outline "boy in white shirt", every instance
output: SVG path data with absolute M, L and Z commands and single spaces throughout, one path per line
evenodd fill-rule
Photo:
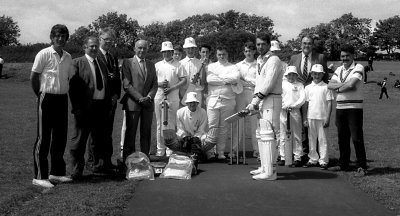
M 298 74 L 295 66 L 288 66 L 284 75 L 287 78 L 283 80 L 282 85 L 282 108 L 280 116 L 280 141 L 279 152 L 281 159 L 277 164 L 282 166 L 285 165 L 297 167 L 301 166 L 301 157 L 303 156 L 302 143 L 302 119 L 300 111 L 301 106 L 305 103 L 305 92 L 303 84 L 297 81 Z M 283 132 L 287 130 L 287 116 L 290 115 L 290 130 L 292 135 L 292 139 L 291 141 L 287 139 L 287 134 Z M 292 154 L 294 154 L 294 162 L 292 165 Z
M 333 97 L 332 93 L 328 88 L 326 83 L 321 81 L 324 75 L 323 65 L 318 64 L 312 65 L 311 74 L 313 79 L 312 83 L 305 87 L 306 103 L 304 107 L 306 115 L 304 121 L 304 126 L 309 128 L 308 131 L 308 136 L 310 149 L 308 154 L 309 160 L 303 167 L 309 167 L 316 166 L 319 161 L 320 169 L 327 169 L 329 159 L 328 154 L 328 149 L 326 135 L 326 129 L 329 125 L 332 108 L 332 103 Z M 319 151 L 317 154 L 317 138 L 319 145 L 318 147 Z

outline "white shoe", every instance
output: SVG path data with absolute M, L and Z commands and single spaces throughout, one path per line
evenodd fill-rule
M 167 148 L 166 151 L 166 156 L 169 157 L 173 152 L 171 149 Z
M 250 171 L 250 174 L 253 175 L 257 175 L 263 172 L 263 171 L 262 167 L 259 167 L 258 169 Z
M 254 175 L 252 178 L 255 180 L 276 180 L 277 178 L 276 174 L 269 175 L 265 172 L 261 173 L 257 175 Z
M 69 177 L 65 176 L 58 176 L 50 175 L 49 178 L 50 181 L 53 181 L 63 183 L 71 182 L 73 180 Z
M 160 157 L 165 155 L 165 150 L 163 149 L 159 150 L 157 150 L 156 156 Z
M 225 156 L 224 153 L 225 152 L 218 152 L 218 159 L 222 160 L 227 158 Z
M 32 182 L 33 185 L 39 186 L 47 188 L 51 188 L 55 186 L 51 183 L 50 182 L 48 179 L 33 179 Z
M 228 154 L 228 157 L 231 158 L 235 158 L 236 156 L 236 152 L 232 151 L 234 152 Z

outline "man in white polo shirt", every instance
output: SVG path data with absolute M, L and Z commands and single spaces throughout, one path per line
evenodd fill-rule
M 50 35 L 51 42 L 51 46 L 42 50 L 36 55 L 31 74 L 31 82 L 34 93 L 38 97 L 37 101 L 38 105 L 37 113 L 38 117 L 38 132 L 36 141 L 34 145 L 34 178 L 32 182 L 35 185 L 50 188 L 54 186 L 50 181 L 67 182 L 72 180 L 65 176 L 66 172 L 66 166 L 63 157 L 67 140 L 68 118 L 68 100 L 69 80 L 71 76 L 72 68 L 72 59 L 70 54 L 63 50 L 64 47 L 69 37 L 69 32 L 66 26 L 58 24 L 52 27 Z M 50 149 L 51 164 L 50 177 L 48 170 L 48 155 Z
M 158 89 L 154 99 L 155 103 L 155 111 L 157 123 L 157 156 L 164 156 L 166 152 L 166 147 L 164 143 L 165 139 L 165 133 L 171 132 L 175 133 L 176 121 L 176 113 L 179 107 L 179 88 L 186 84 L 186 78 L 187 76 L 184 69 L 181 64 L 173 59 L 173 53 L 174 51 L 172 43 L 169 41 L 164 41 L 162 45 L 161 51 L 164 59 L 160 61 L 155 64 L 156 72 L 158 80 Z M 162 112 L 162 103 L 166 98 L 168 102 L 168 114 L 167 125 L 163 125 Z M 172 152 L 168 150 L 167 155 Z
M 347 171 L 349 168 L 351 150 L 350 147 L 350 138 L 352 139 L 356 154 L 358 166 L 356 176 L 363 176 L 367 174 L 366 154 L 365 150 L 363 132 L 363 79 L 364 69 L 362 65 L 354 61 L 355 48 L 350 45 L 343 45 L 341 49 L 340 57 L 343 63 L 343 65 L 337 68 L 332 77 L 328 85 L 328 88 L 337 92 L 336 103 L 337 101 L 336 114 L 336 124 L 338 132 L 338 141 L 340 153 L 339 166 L 329 168 L 329 170 L 336 171 Z

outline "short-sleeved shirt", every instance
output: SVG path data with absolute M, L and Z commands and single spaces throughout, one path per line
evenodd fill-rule
M 69 80 L 72 75 L 72 59 L 70 54 L 63 50 L 63 54 L 61 58 L 52 46 L 51 46 L 42 50 L 36 55 L 34 63 L 32 68 L 32 72 L 40 74 L 40 92 L 44 93 L 59 94 L 67 94 L 69 87 Z
M 166 79 L 169 83 L 169 87 L 177 84 L 180 80 L 180 78 L 185 78 L 187 75 L 184 69 L 180 63 L 179 62 L 179 61 L 172 60 L 168 62 L 164 60 L 157 62 L 155 65 L 158 81 L 158 82 L 162 82 Z M 168 94 L 168 100 L 175 101 L 179 101 L 179 89 L 174 90 Z M 155 99 L 163 99 L 164 97 L 164 89 L 159 87 L 155 97 Z
M 364 68 L 361 64 L 353 62 L 347 70 L 342 66 L 338 67 L 334 73 L 331 79 L 336 81 L 339 83 L 344 83 L 350 81 L 350 79 L 355 78 L 359 80 L 356 85 L 354 90 L 343 92 L 338 93 L 336 97 L 337 109 L 359 109 L 363 108 L 363 85 L 364 85 L 362 81 L 364 73 Z
M 329 90 L 326 83 L 322 81 L 318 83 L 317 84 L 313 82 L 305 87 L 306 102 L 307 100 L 308 102 L 308 113 L 307 118 L 310 119 L 324 120 L 328 115 L 328 101 L 333 100 L 334 98 L 331 90 Z

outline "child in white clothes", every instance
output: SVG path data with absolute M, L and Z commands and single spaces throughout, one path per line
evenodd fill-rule
M 295 66 L 287 66 L 284 76 L 287 78 L 282 81 L 282 108 L 280 116 L 280 141 L 279 152 L 281 159 L 278 163 L 278 165 L 284 165 L 293 166 L 297 164 L 300 164 L 301 156 L 303 156 L 302 145 L 302 120 L 300 110 L 305 101 L 305 92 L 303 84 L 297 81 L 298 74 Z M 287 119 L 288 113 L 290 116 L 290 135 L 291 139 L 288 140 L 289 131 L 287 126 Z M 292 157 L 294 153 L 294 164 L 292 164 Z
M 333 93 L 327 88 L 326 83 L 321 80 L 324 74 L 323 66 L 319 64 L 312 65 L 311 74 L 313 79 L 312 83 L 305 87 L 306 103 L 304 107 L 305 109 L 303 113 L 306 113 L 306 117 L 304 121 L 304 126 L 310 128 L 308 129 L 309 149 L 309 155 L 308 153 L 309 161 L 303 167 L 310 167 L 315 166 L 319 163 L 321 169 L 327 169 L 329 159 L 328 154 L 328 148 L 326 135 L 327 131 L 326 129 L 329 125 L 332 108 Z M 317 138 L 319 145 L 318 147 L 319 151 L 317 154 Z

